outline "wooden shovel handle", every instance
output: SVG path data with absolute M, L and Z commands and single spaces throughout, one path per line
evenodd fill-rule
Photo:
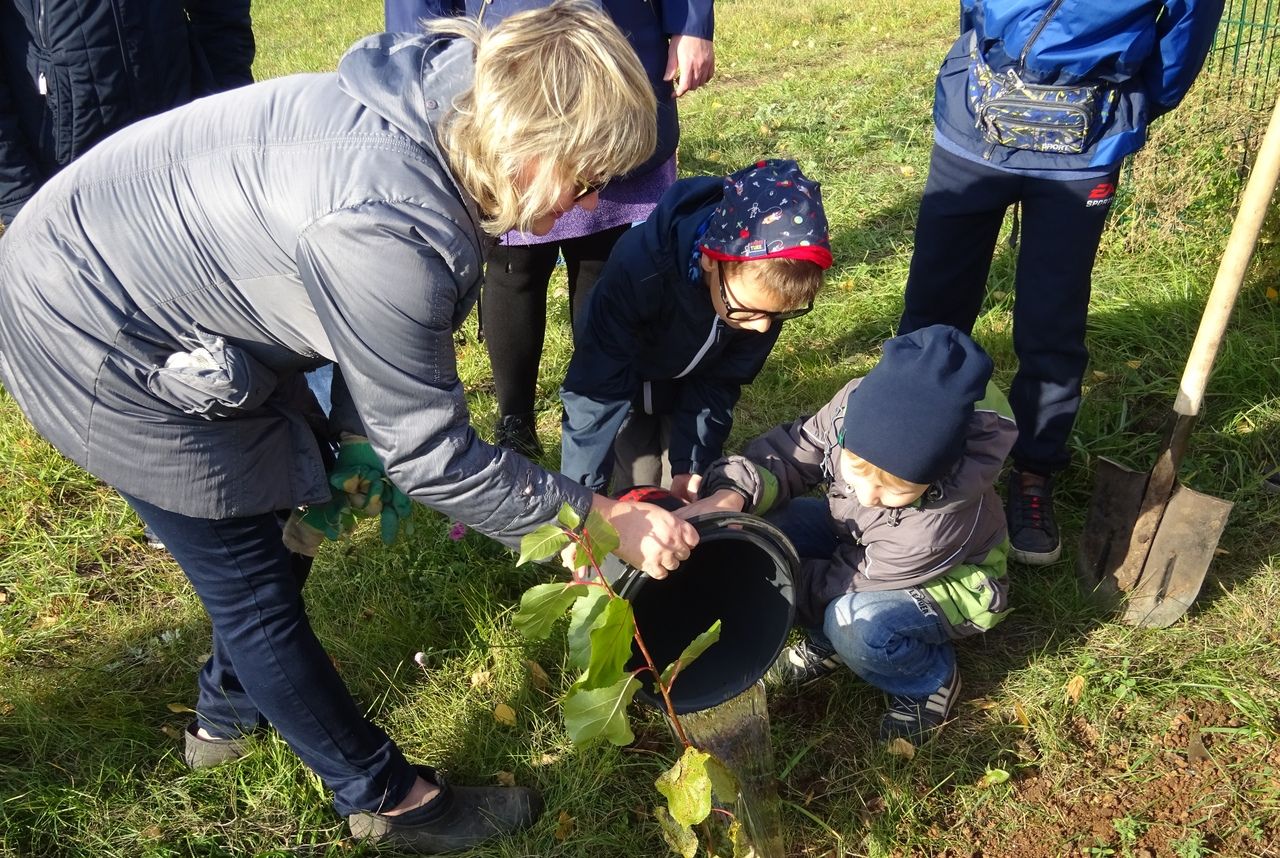
M 1280 171 L 1280 99 L 1278 99 L 1262 141 L 1236 216 L 1181 382 L 1174 409 L 1179 415 L 1195 417 L 1199 414 L 1207 382 L 1272 197 Z

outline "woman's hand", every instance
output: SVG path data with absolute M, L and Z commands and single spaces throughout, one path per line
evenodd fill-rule
M 696 89 L 711 79 L 714 73 L 715 57 L 713 41 L 692 36 L 675 35 L 670 39 L 668 60 L 663 80 L 674 81 L 674 95 L 678 97 Z
M 688 558 L 699 537 L 695 527 L 653 504 L 619 501 L 596 495 L 592 506 L 611 524 L 618 534 L 620 543 L 615 553 L 627 563 L 656 579 L 665 578 L 668 572 L 675 569 Z
M 675 514 L 678 518 L 685 519 L 698 515 L 716 511 L 742 512 L 746 502 L 744 497 L 739 493 L 729 489 L 722 489 L 708 497 L 693 502 L 678 509 Z
M 688 503 L 695 501 L 698 496 L 698 491 L 703 477 L 698 474 L 686 474 L 673 475 L 669 493 L 683 502 Z

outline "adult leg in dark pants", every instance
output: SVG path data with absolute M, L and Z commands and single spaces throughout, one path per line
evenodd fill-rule
M 266 721 L 334 793 L 335 805 L 341 814 L 393 808 L 405 797 L 419 775 L 388 736 L 363 716 L 310 626 L 300 592 L 310 563 L 290 553 L 281 542 L 281 525 L 275 513 L 217 520 L 179 516 L 132 497 L 127 500 L 164 542 L 192 584 L 213 623 L 214 654 L 199 674 L 198 723 L 213 736 L 227 737 L 251 731 Z
M 980 310 L 1001 223 L 1008 207 L 1018 200 L 1021 178 L 966 160 L 935 146 L 917 221 L 914 246 L 898 333 L 902 335 L 933 324 L 947 324 L 970 333 Z
M 1117 182 L 1119 167 L 1106 177 L 1065 181 L 1031 178 L 1024 180 L 1022 235 L 1015 282 L 1014 344 L 1020 365 L 1010 388 L 1010 400 L 1020 433 L 1012 452 L 1014 466 L 1009 478 L 1006 507 L 1011 539 L 1011 559 L 1037 566 L 1057 561 L 1061 552 L 1061 542 L 1053 507 L 1053 474 L 1069 464 L 1068 440 L 1080 406 L 1082 378 L 1088 362 L 1086 330 L 1093 264 Z
M 483 326 L 493 374 L 499 411 L 497 443 L 532 457 L 543 452 L 536 434 L 534 415 L 537 380 L 545 338 L 548 284 L 558 256 L 563 252 L 567 269 L 571 320 L 575 326 L 584 313 L 587 300 L 615 242 L 628 227 L 622 226 L 558 243 L 495 246 L 487 258 L 483 298 Z

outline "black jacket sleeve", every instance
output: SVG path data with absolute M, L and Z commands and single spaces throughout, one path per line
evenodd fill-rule
M 190 21 L 194 42 L 200 49 L 212 75 L 212 86 L 202 95 L 229 89 L 252 83 L 252 66 L 256 49 L 251 25 L 250 0 L 185 0 L 184 4 Z

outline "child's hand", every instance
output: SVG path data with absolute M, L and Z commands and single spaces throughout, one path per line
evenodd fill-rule
M 745 498 L 739 493 L 729 489 L 723 489 L 706 498 L 695 501 L 680 508 L 675 513 L 676 517 L 687 519 L 692 516 L 718 511 L 737 512 L 743 512 L 746 502 Z
M 698 496 L 698 490 L 702 480 L 702 475 L 685 473 L 673 476 L 669 492 L 678 499 L 686 503 L 694 502 Z

